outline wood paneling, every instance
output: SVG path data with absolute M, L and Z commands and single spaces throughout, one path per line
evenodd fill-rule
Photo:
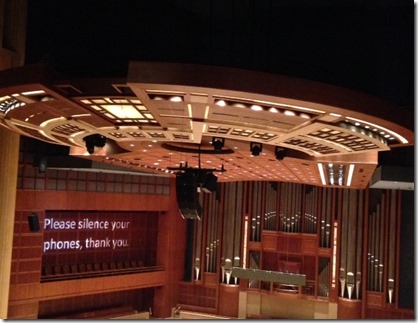
M 416 318 L 414 310 L 400 309 L 393 309 L 389 308 L 383 309 L 370 308 L 366 308 L 366 312 L 365 319 L 388 319 L 397 320 L 401 319 L 410 320 L 415 320 Z
M 39 311 L 38 315 L 39 319 L 94 319 L 115 318 L 123 315 L 137 313 L 138 311 L 145 310 L 148 312 L 150 304 L 148 300 L 152 300 L 153 293 L 153 289 L 135 289 L 88 295 L 40 301 L 39 304 Z
M 47 283 L 29 284 L 11 286 L 10 293 L 10 301 L 18 302 L 23 300 L 34 299 L 40 300 L 55 299 L 77 296 L 109 292 L 123 290 L 136 289 L 159 286 L 163 286 L 165 282 L 165 271 L 157 271 L 159 272 L 144 273 L 125 275 L 121 275 L 109 277 L 89 278 L 81 280 L 75 280 L 52 282 Z
M 219 288 L 219 307 L 218 314 L 221 315 L 231 317 L 237 317 L 238 315 L 239 292 L 239 285 L 225 285 L 221 284 Z
M 332 255 L 332 249 L 318 248 L 317 251 L 318 256 L 323 257 L 331 257 Z
M 204 273 L 203 276 L 204 277 L 203 280 L 205 285 L 212 286 L 217 286 L 218 282 L 218 275 L 213 273 Z
M 27 301 L 17 302 L 11 302 L 9 305 L 7 318 L 10 319 L 37 319 L 38 317 L 38 301 L 29 300 L 25 300 Z
M 278 239 L 276 234 L 272 235 L 274 234 L 263 233 L 262 237 L 263 249 L 264 250 L 269 250 L 273 251 L 277 250 L 277 243 Z
M 366 306 L 377 307 L 384 307 L 385 301 L 385 297 L 384 293 L 374 292 L 370 292 L 369 290 L 366 294 Z
M 14 245 L 14 239 L 13 235 L 14 229 L 14 224 L 13 215 L 15 211 L 15 204 L 16 192 L 14 188 L 16 187 L 18 170 L 18 153 L 20 136 L 5 129 L 0 126 L 0 145 L 1 149 L 0 158 L 0 235 L 1 264 L 0 269 L 0 318 L 7 318 L 7 313 L 8 287 L 11 279 L 10 272 L 12 257 L 12 249 Z
M 216 313 L 217 293 L 217 287 L 208 287 L 197 284 L 188 283 L 184 282 L 179 282 L 179 293 L 178 302 L 183 308 L 183 305 L 192 306 L 196 306 L 201 308 L 212 309 L 212 313 Z
M 363 318 L 361 316 L 362 304 L 361 300 L 351 300 L 344 298 L 339 298 L 338 305 L 338 319 L 359 319 Z
M 116 199 L 115 194 L 111 193 L 87 192 L 59 191 L 39 191 L 17 190 L 17 209 L 24 211 L 43 210 L 108 210 L 129 211 L 133 210 L 142 211 L 169 211 L 170 196 L 160 195 L 123 194 L 118 194 Z
M 317 243 L 318 243 L 316 238 L 307 237 L 303 237 L 302 242 L 302 253 L 307 254 L 313 255 L 317 253 Z

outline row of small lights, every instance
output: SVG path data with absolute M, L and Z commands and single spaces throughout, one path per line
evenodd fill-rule
M 249 106 L 250 109 L 254 111 L 268 111 L 272 113 L 277 113 L 281 112 L 288 116 L 298 116 L 302 118 L 309 119 L 311 118 L 310 115 L 301 112 L 297 113 L 295 111 L 278 109 L 275 107 L 267 107 L 259 105 L 254 104 Z M 184 97 L 178 96 L 150 95 L 152 100 L 167 100 L 173 102 L 182 102 Z M 226 100 L 219 99 L 215 100 L 215 104 L 219 106 L 224 107 L 229 105 Z M 233 102 L 232 106 L 240 108 L 248 108 L 247 104 L 237 102 Z
M 6 100 L 0 103 L 0 111 L 2 111 L 6 114 L 15 109 L 19 107 L 27 105 L 23 102 L 19 101 L 15 99 L 8 99 L 10 100 Z
M 299 113 L 294 112 L 296 111 L 278 109 L 274 107 L 267 107 L 259 105 L 254 104 L 249 106 L 243 103 L 235 102 L 230 104 L 226 101 L 222 99 L 218 99 L 214 101 L 216 105 L 223 107 L 231 105 L 235 107 L 242 108 L 249 108 L 254 111 L 267 111 L 273 113 L 277 113 L 281 112 L 285 115 L 290 116 L 298 116 L 302 118 L 310 119 L 311 118 L 308 114 L 299 112 Z M 363 127 L 368 130 L 370 130 L 377 133 L 383 137 L 391 141 L 395 140 L 395 135 L 388 133 L 392 131 L 386 129 L 386 132 L 380 127 L 376 125 L 372 124 L 368 125 L 366 122 L 362 121 L 362 123 L 357 121 L 353 124 L 358 127 Z M 169 96 L 167 100 L 174 102 L 183 102 L 183 97 L 179 96 Z M 163 96 L 154 96 L 152 100 L 166 100 Z M 400 141 L 407 144 L 407 140 L 402 137 L 401 136 Z M 355 120 L 357 119 L 351 118 L 349 118 Z M 350 122 L 348 119 L 346 122 Z M 364 125 L 361 124 L 364 123 Z
M 161 101 L 168 101 L 166 100 L 173 102 L 181 102 L 183 101 L 183 97 L 182 96 L 174 95 L 155 95 L 151 94 L 148 96 L 152 99 L 150 100 Z
M 351 124 L 353 124 L 358 127 L 361 127 L 367 130 L 372 131 L 387 139 L 392 141 L 396 139 L 395 137 L 396 137 L 403 143 L 408 143 L 408 141 L 404 138 L 396 133 L 377 125 L 353 118 L 348 118 L 344 121 Z
M 364 129 L 364 130 L 359 132 L 365 135 L 364 131 L 365 130 L 369 131 L 370 134 L 370 130 L 371 131 L 383 138 L 390 140 L 395 140 L 395 137 L 392 136 L 388 134 L 384 131 L 381 131 L 375 127 L 371 127 L 368 125 L 363 125 L 359 122 L 357 122 L 351 123 L 350 121 L 346 120 L 346 122 L 351 124 L 355 126 L 361 128 L 359 129 Z M 351 129 L 354 131 L 357 131 L 353 129 Z
M 219 100 L 215 100 L 215 104 L 222 107 L 231 106 L 233 106 L 239 108 L 249 108 L 254 111 L 267 111 L 273 113 L 283 113 L 284 115 L 291 116 L 298 116 L 302 118 L 308 119 L 312 118 L 308 114 L 300 112 L 296 113 L 295 111 L 289 110 L 285 110 L 279 109 L 275 107 L 267 107 L 259 105 L 254 104 L 250 105 L 247 105 L 243 103 L 235 102 L 231 104 L 227 103 L 227 101 L 220 99 Z
M 297 116 L 308 119 L 312 118 L 308 114 L 304 113 L 300 113 L 296 114 L 296 112 L 291 110 L 280 110 L 274 107 L 267 107 L 259 105 L 254 104 L 249 106 L 250 109 L 254 111 L 268 111 L 272 113 L 277 113 L 281 112 L 285 115 L 290 116 L 294 116 L 299 115 Z M 382 130 L 379 131 L 378 126 L 372 128 L 368 124 L 364 125 L 364 129 L 370 129 L 374 132 L 378 133 L 387 139 L 392 140 L 396 139 L 391 135 Z M 215 104 L 219 106 L 223 107 L 231 105 L 227 103 L 227 101 L 220 99 L 215 100 Z M 184 97 L 179 96 L 172 96 L 167 99 L 173 102 L 182 102 Z M 248 105 L 244 104 L 245 103 L 233 102 L 232 106 L 240 108 L 248 108 Z M 155 96 L 152 100 L 165 100 L 162 96 Z M 362 126 L 361 122 L 355 122 L 354 125 L 357 126 Z M 349 119 L 345 121 L 350 122 Z

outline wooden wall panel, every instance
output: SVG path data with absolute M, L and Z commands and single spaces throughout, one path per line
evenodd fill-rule
M 38 317 L 38 309 L 39 301 L 28 300 L 23 302 L 15 303 L 13 302 L 9 304 L 8 311 L 8 319 L 37 319 Z
M 259 242 L 248 241 L 248 242 L 247 246 L 248 250 L 261 250 L 263 246 L 264 249 L 264 243 L 263 245 Z
M 277 246 L 278 240 L 277 235 L 272 235 L 264 233 L 262 237 L 263 249 L 266 250 L 276 251 L 277 250 Z
M 135 312 L 132 309 L 146 309 L 148 314 L 149 302 L 152 297 L 153 289 L 135 289 L 133 290 L 128 290 L 105 293 L 63 298 L 43 301 L 39 301 L 39 308 L 38 315 L 39 319 L 48 319 L 53 318 L 58 319 L 80 319 L 85 318 L 90 319 L 95 315 L 99 316 L 108 315 L 113 317 Z
M 178 299 L 179 282 L 183 279 L 185 270 L 184 266 L 186 243 L 187 221 L 182 218 L 180 214 L 175 194 L 172 194 L 172 198 L 170 198 L 168 206 L 168 211 L 164 214 L 160 216 L 158 224 L 157 261 L 157 265 L 164 265 L 165 271 L 165 278 L 164 287 L 154 289 L 153 314 L 156 317 L 170 317 L 172 308 L 176 306 Z M 173 179 L 170 184 L 170 191 L 175 193 L 175 182 Z
M 262 267 L 261 269 L 265 270 L 269 270 L 276 271 L 278 268 L 278 256 L 277 252 L 266 252 L 266 251 L 262 253 Z
M 165 271 L 158 271 L 156 272 L 112 276 L 108 277 L 88 278 L 80 280 L 72 280 L 44 283 L 33 284 L 15 285 L 10 287 L 10 301 L 17 303 L 26 300 L 35 299 L 40 300 L 57 299 L 75 296 L 87 295 L 122 290 L 127 290 L 145 288 L 159 286 L 163 286 L 165 282 Z
M 170 203 L 170 196 L 166 195 L 117 194 L 113 193 L 87 192 L 65 191 L 40 191 L 18 190 L 17 195 L 16 210 L 28 211 L 31 212 L 35 210 L 108 210 L 129 211 L 133 210 L 140 211 L 168 211 Z
M 128 290 L 160 286 L 171 286 L 160 290 L 159 296 L 165 309 L 175 305 L 177 295 L 174 287 L 183 275 L 184 238 L 184 220 L 180 217 L 175 196 L 165 195 L 88 192 L 17 190 L 14 235 L 13 239 L 14 243 L 9 308 L 13 318 L 37 318 L 37 312 L 38 301 L 47 299 L 52 300 L 67 297 L 78 297 L 82 295 L 101 294 L 111 291 Z M 160 265 L 167 265 L 167 271 L 134 274 L 76 280 L 45 283 L 40 283 L 43 237 L 43 232 L 30 232 L 28 227 L 27 216 L 33 212 L 38 214 L 42 229 L 45 215 L 45 210 L 114 211 L 132 212 L 132 210 L 146 211 L 157 211 L 156 216 L 162 221 L 152 234 L 158 236 L 157 241 L 145 247 L 160 251 L 162 255 L 157 255 L 156 260 Z M 28 315 L 19 304 L 25 304 L 29 301 L 35 307 Z M 65 255 L 59 255 L 58 261 L 73 259 Z M 156 315 L 161 313 L 163 318 L 164 314 L 157 305 Z
M 326 257 L 330 258 L 332 255 L 332 249 L 318 248 L 317 251 L 318 256 L 322 257 Z
M 179 292 L 178 303 L 182 308 L 186 308 L 192 310 L 197 310 L 192 308 L 197 307 L 201 309 L 202 312 L 207 312 L 216 313 L 217 309 L 217 287 L 208 287 L 197 284 L 190 283 L 184 282 L 179 282 Z
M 7 311 L 8 287 L 11 277 L 10 271 L 12 259 L 12 248 L 14 244 L 13 233 L 14 231 L 13 215 L 15 211 L 15 203 L 16 193 L 15 188 L 17 184 L 18 164 L 18 151 L 20 136 L 5 129 L 0 126 L 0 145 L 1 149 L 0 158 L 0 235 L 1 264 L 0 269 L 0 318 L 7 318 Z M 5 10 L 6 5 L 3 1 L 1 10 Z M 4 27 L 2 33 L 8 29 Z M 4 56 L 0 52 L 0 57 Z M 4 16 L 4 12 L 0 15 Z
M 204 277 L 203 280 L 205 285 L 212 286 L 217 286 L 218 284 L 218 275 L 215 273 L 204 273 L 203 276 Z
M 303 237 L 302 240 L 302 245 L 301 249 L 302 253 L 311 255 L 315 255 L 317 252 L 317 245 L 318 243 L 317 238 L 313 237 Z
M 218 314 L 224 316 L 230 317 L 234 317 L 234 318 L 238 316 L 239 294 L 239 285 L 225 285 L 221 284 L 219 290 L 219 307 Z
M 384 293 L 375 292 L 371 292 L 370 291 L 366 292 L 366 306 L 377 307 L 384 307 L 385 303 L 385 297 Z
M 298 298 L 298 295 L 288 295 L 282 294 L 276 293 L 278 294 L 261 294 L 260 311 L 260 315 L 261 315 L 267 318 L 282 319 L 313 319 L 315 314 L 315 301 L 306 299 Z
M 17 276 L 16 284 L 29 284 L 34 282 L 39 281 L 40 275 L 39 271 L 35 272 L 27 273 L 23 273 L 19 272 L 19 273 Z
M 416 320 L 416 318 L 414 310 L 401 309 L 385 308 L 387 309 L 366 308 L 365 315 L 364 319 L 386 319 L 397 320 L 401 319 L 410 320 Z
M 338 319 L 361 319 L 362 311 L 362 304 L 361 300 L 352 300 L 340 297 L 338 301 Z
M 28 216 L 32 213 L 18 210 L 15 212 L 14 231 L 14 239 L 12 255 L 12 266 L 11 273 L 12 275 L 11 284 L 23 284 L 38 283 L 40 280 L 42 256 L 42 233 L 29 231 Z

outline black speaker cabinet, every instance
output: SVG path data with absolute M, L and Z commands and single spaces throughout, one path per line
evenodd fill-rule
M 176 190 L 177 200 L 179 207 L 180 212 L 182 217 L 186 219 L 199 219 L 200 221 L 202 210 L 199 200 L 199 195 L 197 189 L 198 185 L 197 183 L 197 179 L 194 173 L 186 173 L 177 174 L 176 181 Z
M 39 219 L 37 214 L 36 213 L 32 213 L 32 214 L 28 216 L 28 220 L 29 230 L 32 232 L 38 232 L 40 229 Z
M 215 192 L 216 192 L 217 186 L 217 176 L 211 172 L 209 173 L 208 173 L 205 179 L 205 181 L 202 187 L 202 190 L 208 193 Z

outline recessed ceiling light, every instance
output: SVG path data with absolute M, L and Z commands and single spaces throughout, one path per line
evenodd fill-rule
M 183 98 L 179 96 L 173 96 L 168 99 L 172 102 L 179 102 L 183 101 Z
M 295 112 L 294 111 L 286 110 L 285 109 L 284 114 L 290 116 L 295 116 Z
M 252 105 L 251 108 L 252 110 L 257 111 L 262 111 L 263 109 L 261 106 L 257 105 Z
M 240 103 L 234 103 L 233 106 L 235 107 L 242 108 L 246 108 L 246 106 L 244 104 Z

